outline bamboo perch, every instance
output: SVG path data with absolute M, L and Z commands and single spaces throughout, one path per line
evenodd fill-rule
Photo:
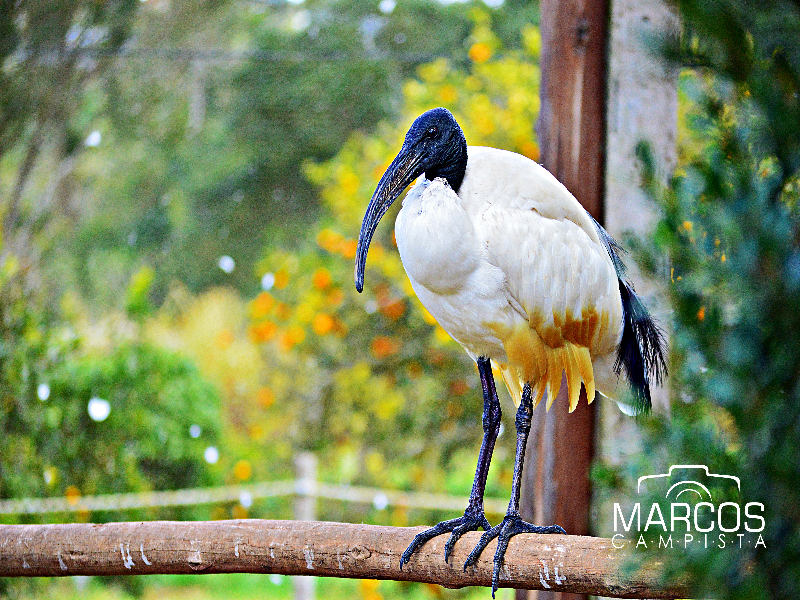
M 386 579 L 433 583 L 452 588 L 489 585 L 496 541 L 487 546 L 476 566 L 464 573 L 461 566 L 478 539 L 479 532 L 467 533 L 456 545 L 449 565 L 443 560 L 446 535 L 428 541 L 401 572 L 399 568 L 399 556 L 420 529 L 324 522 L 260 520 L 256 519 L 201 522 L 154 521 L 98 524 L 0 525 L 0 576 L 25 577 L 85 575 L 122 575 L 212 573 L 253 573 Z M 661 585 L 657 566 L 647 566 L 636 571 L 623 567 L 630 552 L 613 547 L 611 540 L 591 537 L 523 534 L 511 540 L 500 579 L 500 587 L 573 592 L 623 598 L 672 598 L 686 596 L 685 587 Z

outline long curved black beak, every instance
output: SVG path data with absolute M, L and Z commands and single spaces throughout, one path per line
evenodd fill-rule
M 373 235 L 381 218 L 408 185 L 425 171 L 422 167 L 423 155 L 413 147 L 407 147 L 405 144 L 381 178 L 369 204 L 362 223 L 357 246 L 355 268 L 355 284 L 358 292 L 362 292 L 367 254 Z

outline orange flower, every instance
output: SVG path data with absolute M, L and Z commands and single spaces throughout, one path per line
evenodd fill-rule
M 705 317 L 705 306 L 701 306 L 697 313 L 697 318 L 699 321 L 703 321 Z
M 408 365 L 406 372 L 408 377 L 411 379 L 417 379 L 425 372 L 421 364 L 415 361 Z
M 461 403 L 452 400 L 447 402 L 445 410 L 448 418 L 453 419 L 460 417 L 463 413 L 463 407 Z
M 406 308 L 405 301 L 397 299 L 383 303 L 380 308 L 381 313 L 392 320 L 398 320 L 404 313 Z
M 449 388 L 451 394 L 460 396 L 464 394 L 469 391 L 469 387 L 466 381 L 462 379 L 458 379 L 451 382 Z
M 325 250 L 331 253 L 339 252 L 344 240 L 342 235 L 330 229 L 323 229 L 317 236 L 317 244 Z
M 343 303 L 344 299 L 344 294 L 341 289 L 335 288 L 328 293 L 326 299 L 327 303 L 331 306 L 335 308 L 339 307 Z
M 382 359 L 394 354 L 399 350 L 400 346 L 398 341 L 388 336 L 376 336 L 372 341 L 371 348 L 372 354 L 378 359 Z
M 289 319 L 292 314 L 292 310 L 287 304 L 282 302 L 277 302 L 275 310 L 277 318 L 284 320 Z
M 330 285 L 332 280 L 330 272 L 325 268 L 318 268 L 313 275 L 312 280 L 314 287 L 321 289 L 325 289 Z
M 426 583 L 425 586 L 430 594 L 436 598 L 440 598 L 444 595 L 442 587 L 436 584 Z
M 75 506 L 78 502 L 81 496 L 79 488 L 73 485 L 71 485 L 66 488 L 65 492 L 65 496 L 68 502 L 71 506 Z
M 313 331 L 320 336 L 325 335 L 333 329 L 335 324 L 334 320 L 328 313 L 319 313 L 313 318 L 312 325 Z
M 350 259 L 355 258 L 357 246 L 357 240 L 353 239 L 349 239 L 344 241 L 341 247 L 341 253 L 345 258 Z
M 293 325 L 286 330 L 280 339 L 280 346 L 282 350 L 287 351 L 291 350 L 295 345 L 302 342 L 305 338 L 306 334 L 304 329 L 298 325 Z
M 521 150 L 522 154 L 531 159 L 535 161 L 538 161 L 540 157 L 540 150 L 538 146 L 534 143 L 530 141 L 525 141 L 521 146 Z
M 487 44 L 480 42 L 473 44 L 469 51 L 469 57 L 473 62 L 480 63 L 486 62 L 492 55 L 492 50 Z
M 379 582 L 376 580 L 362 579 L 359 584 L 362 600 L 383 600 L 383 596 L 378 591 Z
M 270 406 L 274 403 L 275 399 L 275 395 L 271 388 L 267 387 L 261 387 L 257 393 L 257 400 L 260 405 L 266 408 Z
M 272 295 L 267 292 L 261 292 L 254 301 L 252 307 L 252 313 L 255 318 L 261 318 L 267 315 L 275 304 L 275 301 Z
M 250 335 L 252 340 L 257 343 L 266 342 L 272 339 L 277 332 L 277 325 L 270 321 L 266 321 L 253 325 L 250 329 Z

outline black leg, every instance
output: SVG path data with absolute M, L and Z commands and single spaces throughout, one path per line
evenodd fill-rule
M 532 409 L 531 387 L 526 383 L 523 392 L 521 402 L 516 415 L 517 444 L 512 484 L 512 492 L 506 516 L 500 524 L 485 532 L 466 560 L 464 570 L 470 566 L 474 565 L 481 553 L 494 538 L 499 538 L 493 562 L 492 593 L 493 599 L 499 584 L 499 575 L 511 537 L 520 533 L 534 533 L 547 534 L 554 533 L 565 534 L 566 532 L 559 525 L 545 526 L 536 526 L 522 520 L 519 511 L 519 504 L 521 489 L 521 478 L 523 470 L 525 449 L 531 426 Z
M 464 533 L 482 528 L 489 531 L 490 525 L 484 514 L 483 499 L 491 458 L 500 427 L 501 417 L 501 409 L 497 395 L 489 358 L 479 357 L 477 363 L 483 389 L 484 403 L 482 420 L 484 433 L 479 455 L 474 481 L 466 510 L 462 517 L 442 522 L 418 534 L 401 556 L 400 569 L 408 562 L 412 554 L 423 544 L 433 538 L 444 533 L 452 532 L 445 546 L 445 561 L 447 561 L 455 543 Z

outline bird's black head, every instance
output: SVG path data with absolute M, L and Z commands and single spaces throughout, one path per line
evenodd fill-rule
M 420 156 L 419 172 L 415 177 L 424 172 L 427 179 L 432 180 L 437 177 L 445 178 L 452 189 L 458 192 L 465 173 L 467 161 L 467 145 L 463 132 L 451 113 L 446 108 L 436 108 L 426 112 L 416 119 L 407 133 L 399 157 L 405 152 Z
M 465 174 L 467 162 L 467 145 L 463 132 L 451 113 L 446 108 L 435 108 L 424 113 L 416 119 L 406 134 L 402 148 L 380 180 L 367 209 L 362 225 L 357 248 L 355 275 L 357 291 L 362 292 L 367 252 L 374 232 L 381 218 L 406 187 L 424 172 L 426 179 L 444 178 L 452 189 L 458 192 Z

